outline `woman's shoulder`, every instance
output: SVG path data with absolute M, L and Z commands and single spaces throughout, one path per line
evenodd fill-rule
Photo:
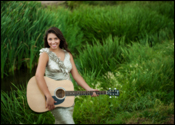
M 72 57 L 72 54 L 69 52 L 65 50 L 63 50 L 65 53 L 71 57 Z
M 49 48 L 43 48 L 39 50 L 40 54 L 44 52 L 49 53 Z

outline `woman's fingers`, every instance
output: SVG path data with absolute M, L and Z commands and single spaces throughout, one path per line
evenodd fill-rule
M 96 94 L 96 92 L 93 92 L 92 98 L 93 97 L 98 96 L 100 95 Z M 98 91 L 100 90 L 96 90 L 94 91 Z
M 47 98 L 46 101 L 46 108 L 48 108 L 50 110 L 54 109 L 55 107 L 54 103 L 58 102 L 56 101 L 51 97 L 52 98 Z
M 56 107 L 53 105 L 52 105 L 48 106 L 49 111 L 50 110 L 52 110 Z
M 53 105 L 48 105 L 50 104 L 46 105 L 46 109 L 47 108 L 50 110 L 54 109 L 55 107 L 54 103 Z M 57 101 L 54 101 L 55 104 Z
M 100 96 L 99 95 L 94 92 L 96 96 Z M 100 91 L 96 89 L 95 89 L 95 91 Z

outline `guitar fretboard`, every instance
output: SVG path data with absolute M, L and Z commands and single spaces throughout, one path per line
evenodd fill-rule
M 98 95 L 102 95 L 107 94 L 107 91 L 69 91 L 65 91 L 65 95 L 68 96 L 73 96 L 86 95 L 92 95 L 93 93 L 94 92 Z

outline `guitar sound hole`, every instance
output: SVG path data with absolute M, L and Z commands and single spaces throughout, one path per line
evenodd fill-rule
M 63 89 L 58 89 L 56 92 L 56 96 L 59 98 L 63 98 L 65 95 L 65 93 Z

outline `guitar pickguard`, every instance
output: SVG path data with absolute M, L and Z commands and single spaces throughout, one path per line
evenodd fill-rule
M 60 100 L 58 99 L 54 96 L 51 97 L 53 97 L 56 102 L 57 100 L 57 102 L 53 104 L 56 105 L 63 103 L 61 102 L 64 102 L 65 98 Z
M 56 105 L 63 103 L 61 102 L 64 102 L 65 98 L 64 98 L 60 100 L 54 96 L 51 97 L 57 102 L 53 104 Z M 46 95 L 45 98 L 46 100 Z

